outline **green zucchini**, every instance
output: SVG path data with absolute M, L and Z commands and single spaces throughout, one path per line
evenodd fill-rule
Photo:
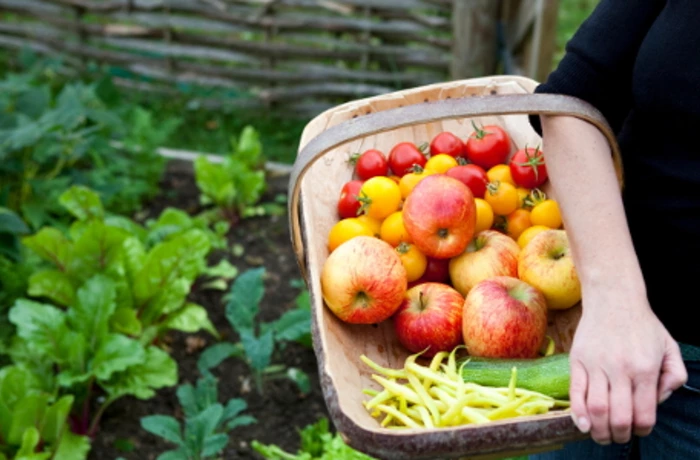
M 499 387 L 507 387 L 510 381 L 513 366 L 517 368 L 516 381 L 516 387 L 541 393 L 557 399 L 569 399 L 570 376 L 569 357 L 568 353 L 559 353 L 545 357 L 530 359 L 504 359 L 469 357 L 462 361 L 469 361 L 463 366 L 462 375 L 464 381 L 486 386 Z

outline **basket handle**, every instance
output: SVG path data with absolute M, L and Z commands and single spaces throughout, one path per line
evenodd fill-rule
M 615 135 L 604 117 L 595 107 L 580 99 L 569 96 L 554 94 L 503 94 L 454 98 L 416 104 L 372 113 L 348 120 L 333 126 L 323 131 L 307 143 L 298 154 L 291 171 L 288 189 L 288 216 L 293 247 L 299 267 L 305 279 L 307 278 L 303 236 L 301 227 L 300 190 L 301 180 L 311 165 L 329 151 L 351 141 L 370 135 L 377 134 L 402 127 L 448 119 L 498 115 L 527 114 L 572 116 L 591 123 L 603 133 L 610 146 L 620 185 L 622 185 L 622 161 Z

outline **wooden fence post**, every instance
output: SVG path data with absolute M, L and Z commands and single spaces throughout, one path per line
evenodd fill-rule
M 495 72 L 497 60 L 497 29 L 498 13 L 500 1 L 492 0 L 454 0 L 452 17 L 453 31 L 453 42 L 451 70 L 450 74 L 452 79 L 461 79 L 489 75 Z

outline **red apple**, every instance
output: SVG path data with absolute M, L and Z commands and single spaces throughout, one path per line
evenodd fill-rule
M 393 317 L 393 321 L 399 342 L 410 352 L 415 353 L 428 349 L 422 356 L 431 357 L 440 351 L 450 351 L 455 347 L 462 344 L 462 311 L 465 297 L 445 283 L 426 282 L 411 288 L 407 291 L 403 302 Z
M 476 208 L 472 192 L 467 186 L 458 180 L 443 174 L 432 174 L 421 180 L 406 198 L 402 209 L 405 229 L 418 249 L 428 257 L 443 258 L 454 257 L 462 252 L 473 236 L 476 223 Z
M 541 292 L 518 278 L 503 276 L 499 276 L 482 281 L 472 288 L 465 299 L 462 319 L 464 343 L 470 355 L 494 358 L 536 358 L 546 336 L 547 326 L 547 307 L 545 298 Z
M 327 258 L 322 268 L 321 281 L 323 298 L 331 311 L 344 322 L 359 324 L 371 324 L 378 323 L 392 316 L 402 303 L 407 287 L 407 274 L 398 254 L 392 246 L 380 239 L 368 236 L 357 236 L 338 246 Z
M 518 257 L 520 248 L 516 241 L 503 233 L 493 230 L 484 230 L 476 234 L 464 252 L 450 260 L 449 268 L 451 283 L 465 297 L 473 287 L 481 281 L 496 276 L 508 276 L 517 277 Z
M 571 252 L 566 231 L 562 229 L 553 229 L 543 231 L 534 236 L 522 250 L 519 256 L 519 277 L 541 291 L 546 299 L 549 309 L 558 310 L 570 308 L 579 303 L 582 297 L 581 287 Z

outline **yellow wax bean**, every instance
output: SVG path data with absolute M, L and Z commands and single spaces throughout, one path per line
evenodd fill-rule
M 398 420 L 404 425 L 413 428 L 418 428 L 422 427 L 408 416 L 402 413 L 395 408 L 387 405 L 380 405 L 376 408 L 392 416 L 394 420 Z
M 372 361 L 371 359 L 364 355 L 360 355 L 360 359 L 371 368 L 377 372 L 385 376 L 400 379 L 405 378 L 405 371 L 400 369 L 391 369 L 383 367 Z

